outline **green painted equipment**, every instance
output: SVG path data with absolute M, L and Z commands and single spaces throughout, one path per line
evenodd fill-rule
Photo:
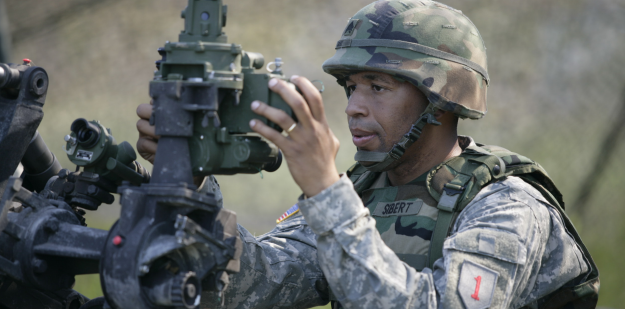
M 65 136 L 66 143 L 65 150 L 70 161 L 80 167 L 86 172 L 90 172 L 108 180 L 114 185 L 120 185 L 123 180 L 127 180 L 136 186 L 149 181 L 149 176 L 140 168 L 136 162 L 136 153 L 130 144 L 125 141 L 118 145 L 111 133 L 110 129 L 106 128 L 98 121 L 90 121 L 80 118 L 71 123 L 71 134 Z
M 156 126 L 156 134 L 162 136 L 159 145 L 166 144 L 168 138 L 187 138 L 193 176 L 216 174 L 256 173 L 262 170 L 275 171 L 281 163 L 281 155 L 278 149 L 252 132 L 249 126 L 249 120 L 258 119 L 280 131 L 278 126 L 252 112 L 250 105 L 256 99 L 293 115 L 290 108 L 279 95 L 269 90 L 267 84 L 272 77 L 286 80 L 282 72 L 282 60 L 278 58 L 267 66 L 268 72 L 255 72 L 265 66 L 265 60 L 261 54 L 244 51 L 240 45 L 227 43 L 227 38 L 222 29 L 226 25 L 227 6 L 222 5 L 222 1 L 202 0 L 190 1 L 181 16 L 185 19 L 185 28 L 179 36 L 179 42 L 167 42 L 159 51 L 163 59 L 156 62 L 157 70 L 150 86 L 150 93 L 154 102 L 154 113 L 150 122 Z M 154 169 L 163 168 L 158 161 L 158 152 Z M 178 153 L 176 160 L 183 160 Z

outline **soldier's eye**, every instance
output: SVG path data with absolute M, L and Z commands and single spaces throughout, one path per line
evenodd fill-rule
M 347 86 L 350 96 L 355 90 L 356 88 L 356 85 L 349 85 L 351 86 Z
M 374 84 L 372 84 L 372 89 L 377 92 L 384 90 L 385 88 L 382 87 Z

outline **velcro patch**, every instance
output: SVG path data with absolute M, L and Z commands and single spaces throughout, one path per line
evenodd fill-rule
M 372 215 L 380 217 L 398 216 L 411 215 L 416 215 L 420 210 L 423 204 L 423 200 L 418 199 L 416 200 L 406 200 L 390 202 L 379 202 L 376 207 Z
M 462 265 L 458 286 L 458 292 L 464 304 L 467 309 L 480 309 L 489 308 L 493 297 L 499 273 L 481 265 L 465 260 Z
M 360 20 L 358 19 L 351 19 L 348 23 L 345 30 L 344 31 L 343 36 L 351 36 L 358 25 L 358 24 Z
M 443 249 L 448 250 L 450 249 L 490 256 L 506 262 L 514 263 L 522 265 L 526 263 L 527 249 L 525 245 L 519 240 L 517 236 L 511 233 L 503 231 L 488 229 L 470 229 L 458 233 L 446 239 L 444 243 Z

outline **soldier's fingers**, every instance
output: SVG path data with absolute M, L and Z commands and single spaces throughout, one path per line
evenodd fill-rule
M 288 139 L 279 133 L 279 132 L 256 119 L 252 119 L 249 124 L 252 129 L 253 130 L 258 133 L 265 138 L 273 143 L 279 148 L 283 150 L 288 146 Z
M 140 104 L 137 108 L 136 112 L 138 116 L 142 119 L 146 119 L 146 120 L 150 118 L 152 113 L 152 107 L 153 109 L 152 102 L 149 104 Z
M 256 113 L 279 125 L 283 130 L 286 130 L 292 126 L 295 122 L 291 117 L 282 110 L 269 106 L 266 104 L 258 101 L 254 101 L 251 105 L 252 110 Z
M 298 92 L 291 86 L 285 82 L 276 78 L 269 81 L 269 88 L 273 91 L 279 94 L 285 101 L 293 110 L 296 116 L 300 123 L 304 126 L 308 126 L 311 122 L 311 112 L 303 96 Z
M 298 87 L 307 102 L 313 117 L 319 121 L 325 122 L 325 116 L 324 111 L 323 102 L 320 91 L 306 78 L 293 75 L 290 80 L 294 84 Z
M 151 139 L 147 138 L 139 138 L 136 145 L 137 149 L 137 151 L 144 159 L 149 160 L 148 157 L 156 153 L 158 145 L 157 142 Z
M 150 137 L 154 139 L 158 139 L 160 137 L 155 134 L 155 127 L 150 125 L 148 120 L 141 119 L 137 121 L 136 126 L 140 134 L 140 136 L 146 136 Z

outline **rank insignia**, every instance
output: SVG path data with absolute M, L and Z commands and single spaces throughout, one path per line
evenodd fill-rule
M 295 214 L 299 211 L 298 204 L 295 204 L 290 208 L 282 215 L 276 220 L 277 225 L 278 224 L 282 222 L 288 218 Z
M 489 308 L 493 297 L 499 273 L 481 265 L 466 260 L 462 263 L 458 287 L 458 291 L 466 309 L 480 309 Z
M 358 24 L 361 21 L 358 19 L 351 19 L 348 24 L 345 30 L 344 31 L 343 36 L 351 36 L 356 28 L 357 28 Z

